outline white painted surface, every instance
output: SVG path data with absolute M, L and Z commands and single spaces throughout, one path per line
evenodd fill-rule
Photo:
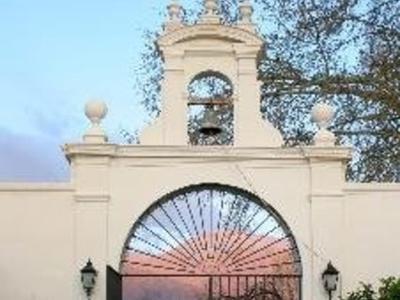
M 74 259 L 74 204 L 72 196 L 73 192 L 64 188 L 53 185 L 48 188 L 43 185 L 37 186 L 20 184 L 18 185 L 0 185 L 0 277 L 1 281 L 0 298 L 6 300 L 18 299 L 34 300 L 73 299 L 73 283 L 76 273 L 72 263 Z
M 239 187 L 254 193 L 274 207 L 288 223 L 296 238 L 302 255 L 304 272 L 303 299 L 326 299 L 319 276 L 330 259 L 342 273 L 341 293 L 354 288 L 360 280 L 371 282 L 388 275 L 399 275 L 400 263 L 399 245 L 400 223 L 398 216 L 400 209 L 400 185 L 371 184 L 367 185 L 346 184 L 343 180 L 343 159 L 348 156 L 348 150 L 340 148 L 321 149 L 312 147 L 303 149 L 243 148 L 206 148 L 124 146 L 80 144 L 68 146 L 66 150 L 71 156 L 74 178 L 72 183 L 60 185 L 0 184 L 0 235 L 1 241 L 0 276 L 4 284 L 0 290 L 0 299 L 28 300 L 35 299 L 84 299 L 79 280 L 79 270 L 90 256 L 100 273 L 94 300 L 105 300 L 105 266 L 108 264 L 118 269 L 123 246 L 130 230 L 136 219 L 152 204 L 167 193 L 186 186 L 202 183 L 218 183 Z
M 133 224 L 149 206 L 169 192 L 188 186 L 203 183 L 217 183 L 238 187 L 253 193 L 273 206 L 293 231 L 301 252 L 303 267 L 303 300 L 327 299 L 321 283 L 321 274 L 330 259 L 342 273 L 339 295 L 354 288 L 360 280 L 373 281 L 388 275 L 400 275 L 400 184 L 381 184 L 361 185 L 344 183 L 345 166 L 351 150 L 341 147 L 333 147 L 330 139 L 313 147 L 285 149 L 280 147 L 282 141 L 279 132 L 270 125 L 262 122 L 259 110 L 259 85 L 257 81 L 255 64 L 262 42 L 247 21 L 238 27 L 225 27 L 214 23 L 219 17 L 212 15 L 204 18 L 198 26 L 172 26 L 159 41 L 166 63 L 166 73 L 163 85 L 163 111 L 155 126 L 148 128 L 142 136 L 143 146 L 122 146 L 106 144 L 106 137 L 99 124 L 105 113 L 105 106 L 96 105 L 87 111 L 95 129 L 85 136 L 85 143 L 65 145 L 65 152 L 71 164 L 71 182 L 67 184 L 0 184 L 0 300 L 84 300 L 79 271 L 90 257 L 99 272 L 98 283 L 92 300 L 105 300 L 105 276 L 106 264 L 118 269 L 124 245 Z M 191 78 L 199 72 L 208 70 L 221 71 L 232 80 L 235 90 L 235 147 L 187 147 L 187 107 L 185 89 Z

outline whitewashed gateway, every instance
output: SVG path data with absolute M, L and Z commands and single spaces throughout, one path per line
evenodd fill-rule
M 66 144 L 65 153 L 71 165 L 71 182 L 62 184 L 0 184 L 0 300 L 52 300 L 91 299 L 95 300 L 196 299 L 248 299 L 317 300 L 330 298 L 321 276 L 330 261 L 340 273 L 337 288 L 330 291 L 333 300 L 355 287 L 359 281 L 373 282 L 388 275 L 400 275 L 400 184 L 360 184 L 346 183 L 344 178 L 345 166 L 351 155 L 351 149 L 335 145 L 335 136 L 326 129 L 333 117 L 332 108 L 325 104 L 317 104 L 312 114 L 320 128 L 311 147 L 283 148 L 280 132 L 262 119 L 259 110 L 260 89 L 256 66 L 264 41 L 260 39 L 251 21 L 252 6 L 245 0 L 240 7 L 240 22 L 234 26 L 220 25 L 217 0 L 207 0 L 202 18 L 196 25 L 188 26 L 181 23 L 181 7 L 175 1 L 169 8 L 169 17 L 164 33 L 157 42 L 165 63 L 165 74 L 162 93 L 163 109 L 157 121 L 142 133 L 140 145 L 117 145 L 108 143 L 100 124 L 108 110 L 102 102 L 89 102 L 86 113 L 92 124 L 81 144 Z M 90 258 L 97 273 L 95 286 L 86 276 L 83 287 L 80 272 Z M 204 114 L 200 128 L 196 128 L 196 114 Z M 214 87 L 211 94 L 206 83 L 212 82 Z

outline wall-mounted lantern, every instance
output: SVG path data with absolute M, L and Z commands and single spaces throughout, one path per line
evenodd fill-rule
M 322 274 L 322 278 L 323 280 L 325 290 L 328 292 L 329 296 L 329 300 L 333 299 L 332 298 L 332 293 L 337 290 L 338 283 L 339 277 L 339 271 L 333 266 L 331 262 L 329 262 L 326 269 L 325 270 Z
M 81 274 L 81 281 L 83 288 L 85 291 L 88 298 L 89 300 L 94 288 L 96 283 L 96 278 L 98 273 L 96 269 L 94 267 L 90 259 L 89 259 L 85 266 L 80 270 Z

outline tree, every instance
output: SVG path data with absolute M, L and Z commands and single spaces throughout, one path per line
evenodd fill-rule
M 349 293 L 347 297 L 341 299 L 344 300 L 395 300 L 400 299 L 400 280 L 393 277 L 389 277 L 380 281 L 380 285 L 376 291 L 370 284 L 361 284 L 361 287 L 357 291 Z
M 262 88 L 261 111 L 282 133 L 288 146 L 310 144 L 315 128 L 309 117 L 312 106 L 319 101 L 329 101 L 337 107 L 337 116 L 331 128 L 337 135 L 341 143 L 354 146 L 355 156 L 349 165 L 347 175 L 349 180 L 365 182 L 376 181 L 400 181 L 400 2 L 396 0 L 254 0 L 260 33 L 267 42 L 265 58 L 259 63 L 259 77 L 263 84 Z M 138 81 L 143 94 L 143 103 L 153 117 L 159 113 L 159 95 L 162 76 L 162 62 L 153 41 L 159 32 L 147 32 L 148 41 L 147 48 L 143 54 L 142 72 L 138 73 Z M 221 0 L 221 12 L 224 23 L 230 24 L 237 19 L 238 0 Z M 185 14 L 186 22 L 193 22 L 201 9 L 201 0 L 197 1 Z

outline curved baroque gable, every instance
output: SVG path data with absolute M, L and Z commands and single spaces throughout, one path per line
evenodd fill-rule
M 201 38 L 217 38 L 223 40 L 228 40 L 232 41 L 236 43 L 243 43 L 250 46 L 257 46 L 261 47 L 264 43 L 264 42 L 259 36 L 254 33 L 242 29 L 237 27 L 227 26 L 216 24 L 195 24 L 197 25 L 183 27 L 177 30 L 168 33 L 164 35 L 157 41 L 160 46 L 171 46 L 178 43 L 185 41 L 190 40 Z

